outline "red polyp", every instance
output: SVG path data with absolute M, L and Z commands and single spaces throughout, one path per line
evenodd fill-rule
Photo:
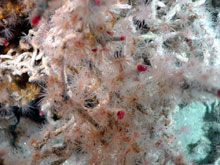
M 125 36 L 121 36 L 120 39 L 122 41 L 124 41 L 125 40 Z
M 147 69 L 148 69 L 146 65 L 141 64 L 137 65 L 137 67 L 138 71 L 143 72 L 147 71 Z
M 97 52 L 97 48 L 93 48 L 92 51 L 92 52 L 96 53 Z
M 217 92 L 217 95 L 220 99 L 220 88 Z
M 41 16 L 35 16 L 33 17 L 32 17 L 31 21 L 31 25 L 37 25 L 41 19 Z
M 9 44 L 10 43 L 6 40 L 4 40 L 3 44 L 4 46 L 8 46 Z
M 118 111 L 117 114 L 117 116 L 119 120 L 123 119 L 125 112 L 123 111 Z

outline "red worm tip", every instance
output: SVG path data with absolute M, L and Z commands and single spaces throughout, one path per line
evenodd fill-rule
M 217 92 L 217 95 L 220 99 L 220 88 Z
M 110 31 L 106 31 L 108 35 L 113 36 L 113 32 Z
M 31 25 L 37 25 L 41 19 L 41 16 L 34 16 L 31 20 Z
M 125 36 L 121 36 L 120 39 L 122 41 L 124 41 L 125 40 Z
M 40 115 L 41 117 L 43 115 L 43 111 L 41 109 L 39 113 Z
M 186 40 L 187 43 L 191 43 L 193 41 L 190 39 L 186 39 Z
M 4 40 L 3 44 L 4 46 L 8 46 L 9 44 L 10 43 L 6 40 Z
M 145 65 L 139 64 L 141 65 L 137 65 L 137 67 L 138 71 L 143 72 L 147 71 L 147 69 L 148 69 L 146 65 Z
M 92 52 L 96 53 L 94 52 L 97 52 L 97 48 L 93 48 L 92 51 Z
M 123 111 L 118 111 L 117 114 L 117 116 L 119 120 L 123 119 L 123 118 L 125 114 L 125 112 Z
M 101 0 L 95 0 L 95 4 L 96 6 L 100 6 L 101 2 Z

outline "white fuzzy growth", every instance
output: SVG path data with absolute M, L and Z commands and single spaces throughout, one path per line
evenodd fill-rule
M 135 156 L 134 151 L 138 154 L 148 153 L 141 155 L 141 159 L 146 157 L 146 163 L 157 164 L 164 164 L 166 160 L 164 150 L 170 154 L 170 162 L 183 151 L 175 146 L 181 143 L 177 140 L 172 140 L 174 119 L 173 112 L 178 113 L 178 104 L 182 101 L 190 101 L 194 99 L 204 99 L 211 95 L 216 95 L 216 91 L 220 86 L 219 78 L 220 74 L 219 62 L 220 46 L 220 41 L 212 22 L 210 13 L 206 9 L 205 0 L 200 0 L 193 3 L 189 0 L 170 1 L 166 3 L 158 0 L 151 0 L 148 4 L 131 6 L 127 4 L 117 4 L 113 1 L 103 0 L 98 6 L 91 0 L 66 0 L 61 6 L 51 13 L 50 22 L 43 18 L 35 32 L 31 32 L 34 36 L 32 42 L 34 53 L 26 52 L 13 55 L 0 55 L 1 62 L 0 69 L 12 69 L 12 74 L 19 75 L 28 72 L 31 81 L 44 75 L 49 79 L 47 88 L 53 98 L 43 101 L 41 108 L 48 118 L 50 126 L 72 143 L 74 138 L 85 144 L 88 150 L 85 162 L 94 155 L 94 162 L 103 157 L 107 159 L 106 154 L 117 156 L 125 155 L 126 151 L 119 150 L 128 147 L 127 162 Z M 56 109 L 65 115 L 57 122 L 52 120 L 52 109 L 55 103 L 60 106 Z M 127 132 L 120 132 L 125 130 L 129 132 L 129 143 L 125 145 L 118 141 Z M 97 106 L 85 109 L 85 99 L 93 103 L 93 98 L 96 102 Z M 147 62 L 148 71 L 140 72 L 136 67 Z M 125 113 L 124 120 L 117 120 L 117 111 L 122 109 Z M 144 25 L 135 25 L 134 18 L 146 24 L 146 32 L 141 31 Z M 62 99 L 63 85 L 70 98 L 66 100 Z M 104 144 L 99 145 L 101 140 L 109 142 L 108 151 L 102 148 Z M 104 136 L 100 139 L 99 127 L 104 127 Z M 140 152 L 134 150 L 135 144 L 140 142 Z M 111 164 L 122 161 L 112 157 Z M 118 127 L 109 128 L 109 124 L 118 123 Z M 67 164 L 74 159 L 73 155 L 63 164 Z M 124 41 L 118 41 L 121 35 L 126 37 Z M 35 65 L 37 60 L 41 60 L 40 66 Z M 55 135 L 50 137 L 49 143 L 54 140 Z M 115 56 L 115 52 L 121 51 L 121 55 Z M 189 85 L 188 89 L 184 89 L 183 85 Z M 95 143 L 91 143 L 91 138 L 95 138 Z M 97 52 L 92 51 L 93 47 L 97 48 Z M 150 131 L 155 137 L 150 138 Z M 137 132 L 138 139 L 133 137 Z M 100 126 L 93 125 L 96 121 Z M 129 128 L 123 128 L 127 123 Z M 123 129 L 117 133 L 119 127 Z M 118 39 L 115 42 L 109 39 Z M 60 76 L 61 71 L 65 78 Z M 64 63 L 59 63 L 62 58 Z M 119 144 L 123 146 L 118 149 Z

